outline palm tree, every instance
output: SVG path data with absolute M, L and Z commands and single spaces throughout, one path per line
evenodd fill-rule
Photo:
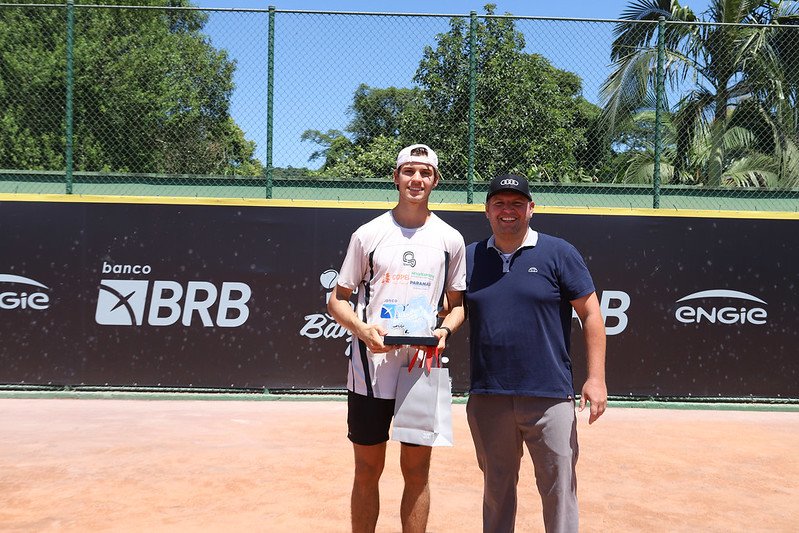
M 722 172 L 723 178 L 722 183 L 726 185 L 757 187 L 776 186 L 779 166 L 775 158 L 770 155 L 759 153 L 756 146 L 757 138 L 752 132 L 741 126 L 731 126 L 721 136 L 721 145 L 727 157 Z M 698 129 L 687 142 L 681 142 L 672 116 L 668 113 L 663 122 L 663 148 L 660 155 L 660 171 L 661 179 L 673 183 L 694 184 L 701 183 L 702 174 L 709 164 L 709 158 L 713 152 L 712 135 L 702 128 Z M 644 141 L 643 149 L 628 152 L 617 180 L 626 183 L 652 183 L 654 171 L 655 149 L 651 136 Z M 650 131 L 654 128 L 655 118 L 653 110 L 646 110 L 637 114 L 632 120 L 637 124 L 647 124 L 646 129 Z M 680 158 L 677 146 L 687 147 L 684 157 Z M 681 172 L 676 172 L 678 164 L 681 168 Z
M 799 19 L 796 8 L 792 10 L 786 9 L 780 3 L 775 5 L 771 19 L 776 28 L 769 28 L 752 35 L 748 47 L 748 56 L 760 59 L 751 62 L 747 71 L 755 96 L 747 103 L 761 119 L 771 136 L 763 142 L 772 149 L 778 166 L 782 185 L 786 187 L 799 187 L 799 55 L 798 51 L 799 47 Z
M 796 42 L 794 28 L 784 26 L 798 21 L 796 3 L 767 0 L 713 0 L 705 13 L 707 20 L 699 20 L 690 8 L 681 6 L 677 0 L 633 0 L 620 17 L 626 21 L 617 25 L 611 55 L 615 68 L 602 87 L 603 119 L 609 133 L 615 135 L 627 127 L 639 112 L 652 108 L 656 81 L 654 74 L 657 61 L 657 28 L 652 22 L 663 16 L 667 22 L 663 33 L 667 95 L 682 95 L 669 116 L 673 129 L 673 145 L 667 172 L 673 182 L 693 181 L 712 186 L 725 184 L 766 186 L 777 184 L 777 176 L 784 175 L 787 183 L 795 182 L 799 163 L 795 110 L 799 61 L 788 57 L 793 50 L 786 45 Z M 791 97 L 781 101 L 775 91 L 776 86 Z

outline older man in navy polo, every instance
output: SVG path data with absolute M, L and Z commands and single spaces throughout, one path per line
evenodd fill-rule
M 532 456 L 538 490 L 542 501 L 544 526 L 547 532 L 577 532 L 578 514 L 575 471 L 578 449 L 571 359 L 569 355 L 572 308 L 582 321 L 589 375 L 581 390 L 579 411 L 590 405 L 590 424 L 603 414 L 608 399 L 605 378 L 605 327 L 592 279 L 580 253 L 565 240 L 538 232 L 528 227 L 535 207 L 526 178 L 505 174 L 492 180 L 484 207 L 493 235 L 467 247 L 467 281 L 466 302 L 470 326 L 471 382 L 467 413 L 479 465 L 484 474 L 483 531 L 493 533 L 514 531 L 517 502 L 517 481 L 524 444 Z

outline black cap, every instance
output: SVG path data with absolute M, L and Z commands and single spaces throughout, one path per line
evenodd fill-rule
M 490 199 L 495 194 L 504 191 L 512 191 L 517 192 L 525 196 L 528 200 L 532 201 L 532 198 L 529 189 L 528 181 L 523 177 L 515 175 L 505 174 L 506 175 L 501 175 L 493 179 L 490 184 L 486 200 Z

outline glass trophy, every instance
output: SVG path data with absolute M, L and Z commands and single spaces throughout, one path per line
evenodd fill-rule
M 384 338 L 384 345 L 405 345 L 436 346 L 439 339 L 432 334 L 435 325 L 437 313 L 435 307 L 430 305 L 422 296 L 413 299 L 405 305 L 398 305 L 394 307 L 386 323 L 387 334 Z

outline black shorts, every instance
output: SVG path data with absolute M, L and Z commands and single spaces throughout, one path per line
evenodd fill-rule
M 347 418 L 348 428 L 348 437 L 353 443 L 361 445 L 375 445 L 389 441 L 389 429 L 394 412 L 395 400 L 370 397 L 348 391 L 348 414 Z
M 347 419 L 349 440 L 356 444 L 369 446 L 383 443 L 389 441 L 389 430 L 394 413 L 395 400 L 370 397 L 348 391 L 348 415 Z M 417 444 L 403 442 L 400 444 L 417 448 Z

